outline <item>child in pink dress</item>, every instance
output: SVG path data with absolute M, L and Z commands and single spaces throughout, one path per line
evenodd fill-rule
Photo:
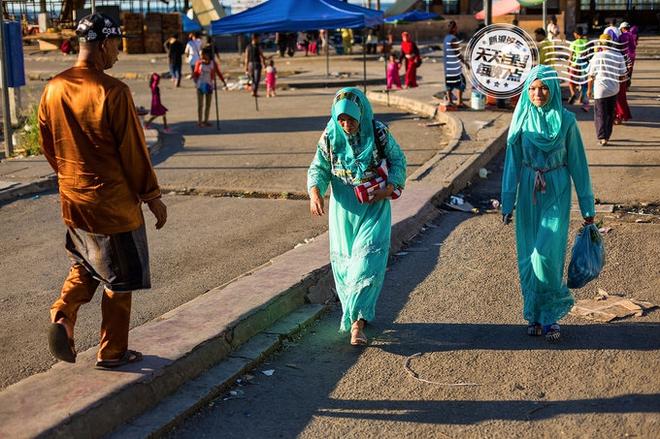
M 270 60 L 268 65 L 266 69 L 266 76 L 265 80 L 266 86 L 266 97 L 275 96 L 276 78 L 277 71 L 274 65 L 274 61 Z
M 164 106 L 162 105 L 160 97 L 160 91 L 159 87 L 160 75 L 156 73 L 152 73 L 150 80 L 150 86 L 152 94 L 151 107 L 150 113 L 151 117 L 144 123 L 145 128 L 149 128 L 151 123 L 155 119 L 160 116 L 164 117 L 163 118 L 163 126 L 166 133 L 170 131 L 168 127 L 166 117 L 166 112 L 169 110 Z
M 389 57 L 389 61 L 387 67 L 387 89 L 390 90 L 394 84 L 398 89 L 402 89 L 401 82 L 399 72 L 400 66 L 394 53 L 390 53 Z

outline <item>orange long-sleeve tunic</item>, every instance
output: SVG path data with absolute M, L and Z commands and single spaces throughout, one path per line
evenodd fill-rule
M 93 233 L 110 234 L 125 232 L 137 229 L 144 221 L 140 204 L 161 196 L 156 176 L 151 163 L 142 128 L 135 109 L 129 86 L 88 64 L 79 64 L 51 79 L 42 95 L 38 117 L 42 152 L 58 176 L 62 213 L 65 224 Z

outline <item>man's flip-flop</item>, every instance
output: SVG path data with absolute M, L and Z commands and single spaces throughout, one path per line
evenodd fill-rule
M 128 364 L 135 363 L 141 361 L 143 357 L 142 353 L 137 351 L 131 350 L 127 350 L 122 357 L 118 359 L 108 360 L 98 360 L 94 366 L 98 369 L 112 369 L 120 367 Z
M 76 359 L 76 354 L 73 342 L 68 336 L 66 329 L 62 323 L 52 323 L 49 328 L 48 339 L 50 352 L 59 360 L 71 363 L 75 363 Z

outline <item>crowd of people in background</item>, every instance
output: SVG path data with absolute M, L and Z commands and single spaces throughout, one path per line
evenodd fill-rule
M 623 123 L 631 119 L 632 115 L 627 100 L 627 91 L 631 83 L 638 39 L 637 28 L 624 21 L 617 25 L 616 20 L 608 20 L 607 25 L 597 39 L 590 41 L 585 28 L 578 26 L 573 34 L 574 39 L 569 46 L 569 92 L 568 105 L 581 104 L 583 112 L 590 112 L 590 99 L 594 100 L 594 118 L 599 144 L 606 145 L 609 141 L 614 125 Z M 556 53 L 556 44 L 561 44 L 558 34 L 548 32 L 547 39 L 543 39 L 543 29 L 536 29 L 536 39 L 540 55 L 540 63 L 553 66 L 556 59 L 547 54 Z M 551 16 L 548 31 L 556 22 L 556 18 Z
M 600 143 L 607 144 L 611 135 L 613 125 L 624 123 L 632 118 L 626 94 L 631 82 L 638 40 L 637 27 L 625 22 L 618 24 L 611 20 L 596 40 L 590 41 L 587 30 L 579 25 L 573 33 L 573 40 L 569 43 L 561 40 L 561 31 L 555 16 L 550 16 L 544 28 L 535 29 L 534 36 L 538 51 L 538 63 L 557 68 L 555 50 L 556 44 L 563 44 L 567 49 L 565 64 L 568 74 L 568 105 L 580 105 L 583 112 L 589 112 L 594 104 L 594 118 Z M 224 83 L 217 56 L 214 61 L 208 45 L 204 46 L 199 34 L 190 33 L 185 46 L 176 35 L 171 35 L 163 45 L 168 54 L 170 77 L 176 87 L 181 86 L 183 56 L 190 67 L 189 78 L 195 80 L 198 98 L 198 126 L 207 126 L 212 90 L 210 86 L 216 77 Z M 362 34 L 361 49 L 367 54 L 381 54 L 386 64 L 386 90 L 418 87 L 417 70 L 423 62 L 419 47 L 409 32 L 400 32 L 400 51 L 394 50 L 396 36 L 391 30 L 385 35 L 384 31 L 371 29 Z M 283 32 L 275 34 L 274 44 L 280 57 L 294 56 L 296 52 L 303 52 L 305 56 L 325 54 L 332 47 L 336 54 L 353 54 L 356 37 L 352 29 L 339 29 L 333 35 L 325 30 L 302 32 Z M 444 63 L 445 93 L 447 105 L 452 108 L 464 108 L 463 95 L 467 85 L 464 73 L 463 45 L 459 37 L 457 23 L 453 20 L 447 23 L 447 31 L 442 44 Z M 258 35 L 254 35 L 243 52 L 242 62 L 247 80 L 247 87 L 256 98 L 264 69 L 265 70 L 266 97 L 275 97 L 277 71 L 272 57 L 266 57 Z M 151 117 L 165 117 L 164 112 L 152 80 L 150 85 L 153 93 Z M 209 56 L 203 57 L 204 50 L 209 51 Z

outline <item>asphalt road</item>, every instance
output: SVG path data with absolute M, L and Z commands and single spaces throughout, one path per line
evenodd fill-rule
M 163 102 L 170 110 L 168 117 L 174 130 L 185 137 L 185 145 L 176 146 L 176 141 L 155 158 L 160 183 L 169 188 L 200 188 L 233 191 L 255 191 L 278 194 L 283 192 L 306 193 L 306 172 L 320 135 L 328 121 L 335 89 L 322 89 L 279 91 L 277 98 L 259 98 L 259 112 L 255 109 L 254 99 L 246 92 L 220 92 L 220 132 L 214 128 L 197 128 L 196 121 L 195 89 L 188 83 L 176 90 L 168 82 L 162 85 Z M 392 107 L 374 106 L 377 119 L 389 124 L 392 132 L 405 151 L 408 161 L 408 173 L 412 172 L 442 148 L 443 126 L 425 127 L 425 121 Z M 146 85 L 130 80 L 137 104 L 147 105 Z
M 556 345 L 526 335 L 515 258 L 514 228 L 502 226 L 499 214 L 474 215 L 452 212 L 441 215 L 402 255 L 392 260 L 377 310 L 377 319 L 366 329 L 372 340 L 366 350 L 349 346 L 348 335 L 337 333 L 340 314 L 337 308 L 243 379 L 244 384 L 233 389 L 236 393 L 218 398 L 173 431 L 170 438 L 263 438 L 267 437 L 336 438 L 464 437 L 468 438 L 553 437 L 631 437 L 652 438 L 660 436 L 660 382 L 656 379 L 660 364 L 660 312 L 611 324 L 598 324 L 570 316 L 564 320 L 562 342 Z M 638 224 L 631 220 L 610 215 L 604 219 L 614 229 L 605 237 L 609 262 L 598 280 L 575 292 L 577 298 L 591 298 L 599 288 L 660 304 L 660 274 L 656 262 L 659 256 L 660 224 Z M 499 192 L 498 172 L 471 189 L 467 197 L 477 206 Z M 416 381 L 404 368 L 404 362 L 418 352 L 408 365 L 422 379 L 439 383 L 477 383 L 475 387 L 453 387 Z M 573 235 L 581 222 L 575 213 L 570 227 Z M 273 376 L 262 375 L 261 370 L 275 370 Z M 488 169 L 499 170 L 501 158 Z
M 610 142 L 605 146 L 598 145 L 596 138 L 593 106 L 589 113 L 585 113 L 576 106 L 571 107 L 576 113 L 587 152 L 595 195 L 604 203 L 637 204 L 642 202 L 659 204 L 660 199 L 660 107 L 658 99 L 660 95 L 660 87 L 657 74 L 660 63 L 656 60 L 639 60 L 635 64 L 632 86 L 627 95 L 633 119 L 622 125 L 615 125 Z

